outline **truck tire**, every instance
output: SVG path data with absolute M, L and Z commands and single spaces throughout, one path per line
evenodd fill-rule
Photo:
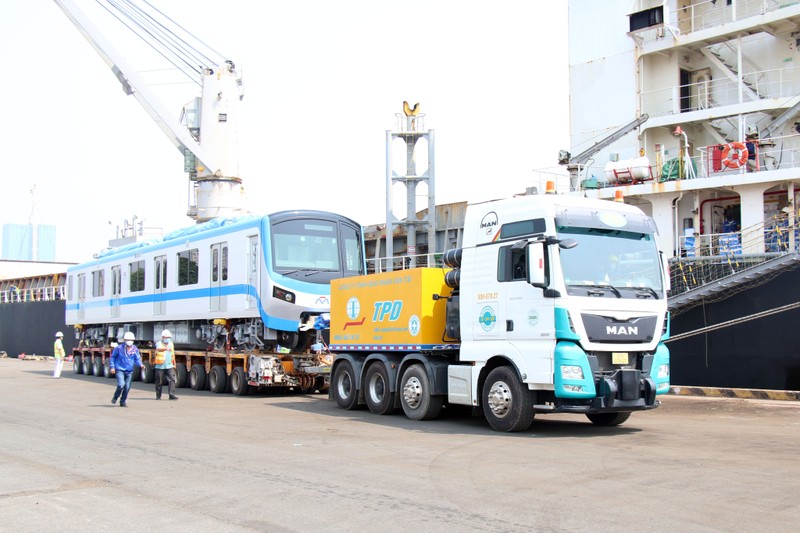
M 150 362 L 143 362 L 141 369 L 141 381 L 145 383 L 155 383 L 155 370 L 153 366 Z
M 204 366 L 200 364 L 193 364 L 189 376 L 190 387 L 194 390 L 204 390 L 206 383 L 206 374 Z
M 92 359 L 92 373 L 94 376 L 101 377 L 103 376 L 103 362 L 101 357 L 97 356 Z
M 517 432 L 526 430 L 532 425 L 535 414 L 533 409 L 534 401 L 534 394 L 522 383 L 514 370 L 506 365 L 496 368 L 489 373 L 483 388 L 482 401 L 484 414 L 490 426 L 496 431 L 509 432 Z
M 74 355 L 73 358 L 73 372 L 76 374 L 82 374 L 83 372 L 82 361 L 82 356 L 80 355 Z
M 431 395 L 430 381 L 423 365 L 419 364 L 410 365 L 404 372 L 401 380 L 400 401 L 405 415 L 411 420 L 430 420 L 438 417 L 444 404 L 444 397 Z
M 109 359 L 106 359 L 103 364 L 103 375 L 107 378 L 113 378 L 113 377 L 110 371 L 110 363 Z
M 209 377 L 210 385 L 210 390 L 215 393 L 223 393 L 225 390 L 227 378 L 226 372 L 224 367 L 218 365 L 212 367 Z
M 352 410 L 356 408 L 358 403 L 357 383 L 355 373 L 351 363 L 345 360 L 336 366 L 333 376 L 332 387 L 332 394 L 338 406 L 343 409 Z
M 617 412 L 613 413 L 602 413 L 586 414 L 587 418 L 594 424 L 600 426 L 617 426 L 625 422 L 630 416 L 632 412 Z
M 83 359 L 82 364 L 82 373 L 85 375 L 92 375 L 92 366 L 93 362 L 91 356 L 85 356 L 81 359 Z
M 234 367 L 230 377 L 231 391 L 234 396 L 246 396 L 249 392 L 249 386 L 247 382 L 247 377 L 242 367 Z
M 379 360 L 369 366 L 365 374 L 365 402 L 368 408 L 372 413 L 380 415 L 390 414 L 395 411 L 395 395 L 390 392 L 390 381 L 388 372 L 384 364 Z
M 187 386 L 188 374 L 187 368 L 185 363 L 178 363 L 176 366 L 176 388 L 184 388 Z

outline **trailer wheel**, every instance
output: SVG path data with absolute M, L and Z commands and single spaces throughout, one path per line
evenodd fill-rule
M 143 362 L 141 369 L 141 381 L 145 383 L 155 383 L 155 370 L 152 364 L 148 362 Z
M 401 382 L 402 387 L 400 400 L 405 415 L 411 420 L 430 420 L 438 417 L 444 404 L 444 398 L 440 396 L 435 396 L 431 394 L 430 380 L 424 367 L 420 363 L 409 366 L 404 372 Z
M 632 412 L 618 412 L 614 413 L 602 413 L 586 414 L 587 418 L 594 424 L 600 426 L 616 426 L 625 422 L 630 416 Z
M 91 356 L 85 356 L 81 359 L 83 359 L 82 364 L 82 373 L 85 375 L 92 375 L 92 366 L 93 362 Z
M 99 357 L 94 357 L 92 360 L 92 375 L 99 377 L 103 375 L 102 359 Z
M 190 387 L 194 390 L 204 390 L 206 383 L 206 375 L 205 368 L 200 364 L 193 364 L 189 375 Z
M 230 377 L 231 391 L 234 396 L 246 396 L 249 392 L 249 386 L 247 382 L 247 377 L 242 367 L 234 367 Z
M 375 414 L 381 415 L 390 414 L 395 411 L 395 395 L 390 392 L 390 383 L 388 371 L 383 363 L 379 361 L 369 366 L 365 374 L 365 401 L 370 411 Z
M 106 359 L 103 363 L 103 375 L 107 378 L 111 378 L 113 377 L 110 371 L 110 363 L 109 359 Z
M 533 422 L 535 414 L 533 409 L 534 401 L 534 395 L 520 380 L 514 370 L 509 367 L 501 366 L 491 371 L 488 376 L 483 388 L 482 401 L 484 414 L 490 426 L 496 431 L 511 432 L 523 431 L 529 428 Z
M 218 365 L 212 367 L 209 377 L 210 385 L 210 390 L 215 393 L 223 393 L 225 390 L 227 378 L 226 372 L 224 367 Z
M 351 410 L 357 408 L 357 383 L 355 373 L 352 364 L 348 361 L 343 361 L 334 369 L 333 380 L 333 396 L 339 407 L 347 410 Z
M 176 387 L 181 388 L 185 388 L 187 385 L 188 375 L 187 368 L 185 363 L 178 363 L 176 366 Z
M 83 373 L 82 364 L 82 356 L 80 355 L 74 355 L 73 358 L 73 372 L 76 374 L 81 374 Z

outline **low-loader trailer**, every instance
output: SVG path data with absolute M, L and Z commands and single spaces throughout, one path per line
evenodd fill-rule
M 482 412 L 493 430 L 519 432 L 530 427 L 536 413 L 582 413 L 598 425 L 619 425 L 634 411 L 658 407 L 657 395 L 669 392 L 670 356 L 664 343 L 669 333 L 667 308 L 668 276 L 664 259 L 657 249 L 655 222 L 636 207 L 619 202 L 555 195 L 535 195 L 470 205 L 467 210 L 462 247 L 446 251 L 443 268 L 420 268 L 333 280 L 331 287 L 331 350 L 334 354 L 330 394 L 341 408 L 354 409 L 364 404 L 375 414 L 388 414 L 400 409 L 412 420 L 435 419 L 446 405 L 465 405 Z

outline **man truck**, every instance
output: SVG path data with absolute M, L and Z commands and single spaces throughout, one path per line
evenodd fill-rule
M 670 360 L 665 343 L 670 331 L 666 300 L 669 280 L 665 260 L 657 248 L 655 222 L 637 207 L 618 202 L 545 194 L 474 204 L 467 208 L 462 247 L 445 252 L 442 268 L 419 268 L 332 280 L 330 348 L 334 355 L 330 395 L 342 409 L 354 409 L 365 404 L 374 414 L 388 414 L 400 409 L 412 420 L 435 419 L 446 405 L 471 406 L 475 413 L 482 412 L 493 430 L 511 432 L 529 429 L 536 413 L 583 413 L 596 425 L 613 426 L 625 422 L 633 411 L 652 409 L 660 404 L 656 397 L 669 391 Z

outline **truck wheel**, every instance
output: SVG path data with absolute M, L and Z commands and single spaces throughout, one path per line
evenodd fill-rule
M 213 367 L 212 368 L 209 376 L 210 386 L 210 390 L 215 393 L 223 393 L 225 390 L 227 378 L 226 372 L 224 367 L 218 365 Z
M 365 374 L 365 401 L 370 411 L 375 414 L 382 415 L 389 414 L 395 411 L 395 395 L 390 392 L 390 384 L 388 371 L 383 363 L 378 361 L 369 366 Z
M 109 359 L 106 359 L 103 363 L 103 375 L 107 378 L 113 378 L 113 377 L 110 371 L 110 363 Z
M 490 426 L 496 431 L 511 432 L 517 432 L 527 430 L 531 425 L 535 415 L 533 408 L 534 400 L 534 395 L 520 380 L 514 370 L 509 367 L 501 366 L 491 371 L 488 376 L 483 388 L 482 400 L 484 414 Z
M 151 363 L 147 362 L 143 362 L 141 370 L 141 381 L 145 383 L 155 383 L 155 370 Z
M 92 361 L 92 375 L 99 377 L 101 377 L 103 372 L 102 363 L 102 359 L 99 357 L 94 357 Z
M 80 355 L 74 355 L 73 358 L 73 372 L 76 374 L 82 374 L 83 372 L 82 361 L 82 356 Z
M 230 378 L 231 390 L 232 394 L 238 396 L 243 396 L 248 394 L 249 388 L 247 381 L 247 377 L 242 367 L 235 367 L 232 371 Z
M 185 388 L 187 385 L 188 375 L 187 368 L 185 363 L 178 363 L 176 366 L 176 382 L 175 386 L 178 388 Z
M 83 357 L 82 368 L 82 373 L 85 375 L 92 375 L 92 364 L 93 362 L 91 357 L 89 356 L 85 356 Z
M 614 413 L 602 413 L 586 414 L 587 418 L 594 424 L 600 426 L 616 426 L 625 422 L 630 416 L 632 412 L 618 412 Z
M 204 390 L 206 383 L 206 374 L 204 366 L 200 364 L 193 364 L 189 375 L 190 387 L 194 390 Z
M 414 364 L 406 369 L 401 380 L 401 405 L 406 416 L 413 420 L 430 420 L 438 417 L 444 404 L 444 398 L 440 396 L 432 396 L 430 382 L 425 368 L 420 364 Z
M 355 373 L 352 364 L 348 361 L 344 361 L 335 367 L 333 378 L 333 396 L 340 408 L 348 410 L 356 409 L 357 405 L 357 383 Z

